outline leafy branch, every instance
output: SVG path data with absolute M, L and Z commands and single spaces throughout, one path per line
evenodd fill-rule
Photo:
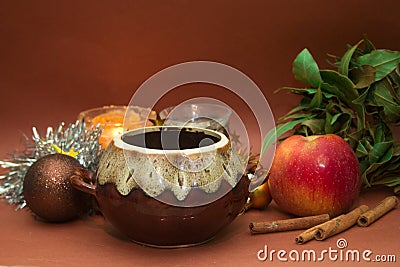
M 367 187 L 382 185 L 393 187 L 396 193 L 400 193 L 400 142 L 393 137 L 393 128 L 400 125 L 400 52 L 381 49 L 376 49 L 366 37 L 355 45 L 349 46 L 343 57 L 330 56 L 333 60 L 332 65 L 338 70 L 320 70 L 308 49 L 304 49 L 296 58 L 293 63 L 293 74 L 296 79 L 308 85 L 304 88 L 283 87 L 277 91 L 286 90 L 302 96 L 300 104 L 278 120 L 276 128 L 277 137 L 282 139 L 289 134 L 311 135 L 332 133 L 342 136 L 350 145 L 357 155 L 361 168 L 363 184 Z M 262 147 L 268 147 L 270 140 L 266 138 Z

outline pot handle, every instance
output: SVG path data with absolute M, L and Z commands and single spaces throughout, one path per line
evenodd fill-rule
M 78 167 L 74 170 L 73 174 L 69 177 L 70 182 L 74 188 L 85 193 L 87 193 L 95 196 L 96 191 L 95 180 L 95 174 L 94 172 L 87 169 Z

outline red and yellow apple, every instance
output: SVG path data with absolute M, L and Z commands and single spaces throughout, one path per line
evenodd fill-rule
M 294 135 L 284 140 L 277 148 L 270 171 L 269 181 L 270 191 L 273 199 L 282 210 L 298 216 L 305 216 L 322 214 L 327 213 L 332 217 L 347 212 L 352 206 L 359 195 L 361 184 L 361 178 L 359 162 L 351 147 L 340 136 L 332 134 L 318 135 L 305 137 L 298 135 Z

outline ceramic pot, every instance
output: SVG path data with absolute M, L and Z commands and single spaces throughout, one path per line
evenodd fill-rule
M 96 175 L 84 169 L 76 169 L 70 180 L 75 188 L 94 196 L 103 215 L 114 227 L 134 241 L 145 245 L 161 247 L 172 247 L 189 246 L 203 243 L 211 239 L 241 212 L 247 200 L 249 181 L 247 177 L 243 175 L 245 166 L 237 154 L 233 153 L 228 138 L 223 134 L 209 129 L 166 126 L 147 127 L 127 132 L 114 138 L 103 154 Z

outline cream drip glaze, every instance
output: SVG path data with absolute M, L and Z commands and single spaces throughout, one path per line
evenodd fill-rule
M 184 200 L 188 195 L 192 187 L 197 187 L 207 193 L 214 193 L 219 189 L 222 179 L 226 180 L 233 188 L 239 180 L 244 172 L 246 166 L 237 153 L 234 153 L 227 137 L 220 133 L 207 130 L 207 134 L 217 135 L 219 141 L 211 145 L 198 148 L 179 150 L 148 149 L 138 146 L 131 145 L 123 142 L 122 136 L 116 136 L 101 157 L 97 174 L 97 181 L 101 186 L 108 183 L 115 184 L 116 188 L 120 194 L 126 196 L 134 189 L 142 189 L 145 193 L 151 197 L 157 197 L 166 190 L 171 190 L 178 201 Z M 157 127 L 147 127 L 145 132 L 152 131 L 158 131 Z M 203 129 L 189 128 L 188 131 L 206 131 Z

